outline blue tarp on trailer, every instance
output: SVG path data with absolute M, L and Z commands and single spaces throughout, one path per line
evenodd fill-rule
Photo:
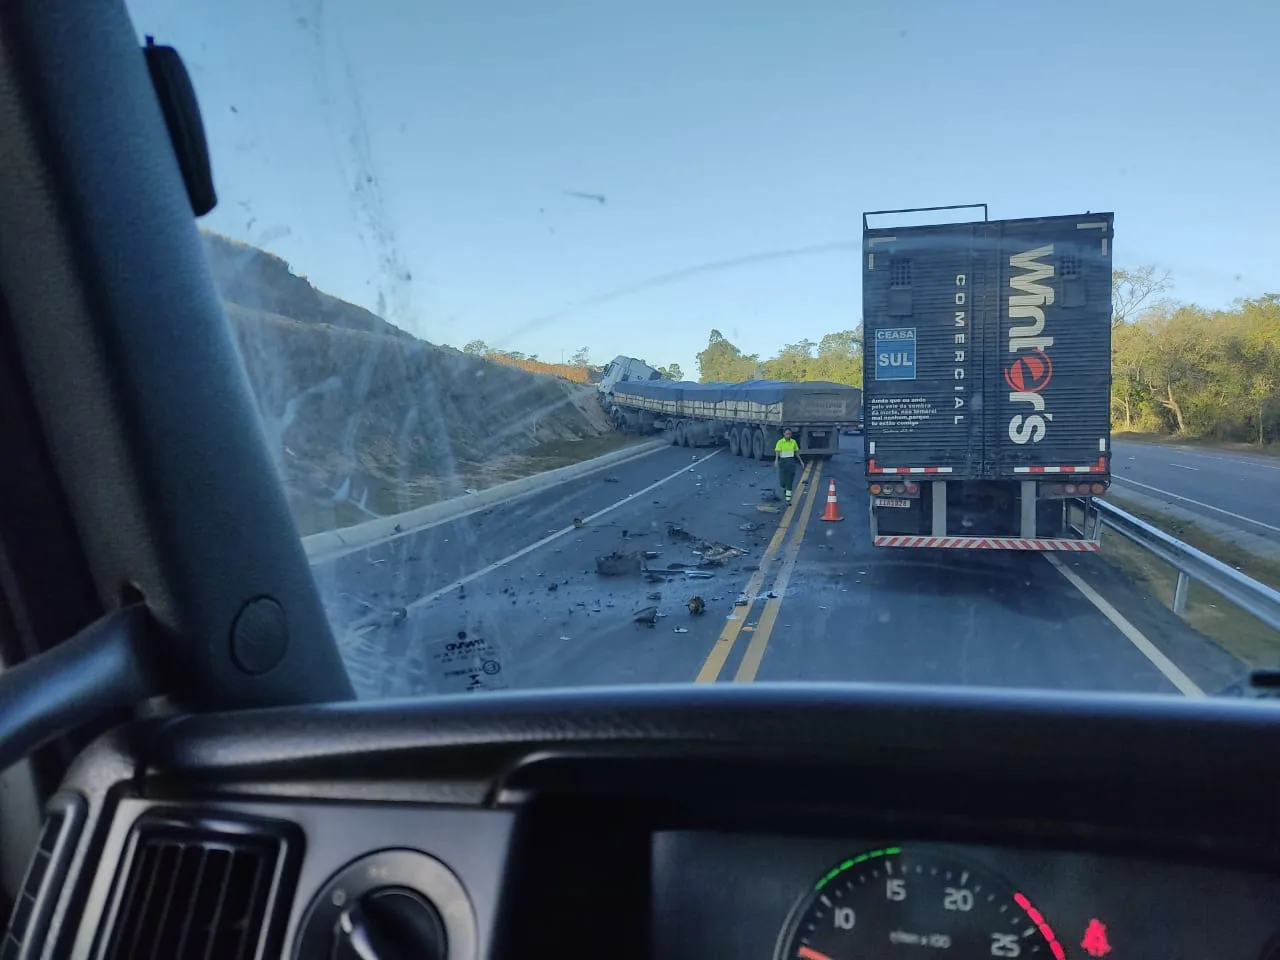
M 745 400 L 760 403 L 778 403 L 790 396 L 826 391 L 846 391 L 855 389 L 842 384 L 814 381 L 802 382 L 763 380 L 753 380 L 737 383 L 715 382 L 663 381 L 623 381 L 614 386 L 614 394 L 641 396 L 653 399 L 687 399 L 715 402 L 723 400 Z

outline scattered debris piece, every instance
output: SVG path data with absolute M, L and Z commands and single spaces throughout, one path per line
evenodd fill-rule
M 746 551 L 719 543 L 704 544 L 700 550 L 696 551 L 701 557 L 700 566 L 717 566 L 726 564 L 744 555 Z
M 652 592 L 647 595 L 647 599 L 652 600 L 661 600 L 662 594 L 659 592 Z
M 669 524 L 666 532 L 668 537 L 675 540 L 685 540 L 692 539 L 692 535 L 682 526 L 677 524 Z
M 682 627 L 677 627 L 672 631 L 677 634 L 686 634 L 689 632 L 688 628 Z
M 701 615 L 705 610 L 705 602 L 701 596 L 694 595 L 688 600 L 687 605 L 691 614 L 696 615 Z
M 610 483 L 619 483 L 620 481 L 618 477 L 612 476 L 607 476 L 603 478 L 603 482 Z
M 646 624 L 651 626 L 655 624 L 658 616 L 658 606 L 651 606 L 642 609 L 633 614 L 633 618 L 634 622 Z
M 751 598 L 745 593 L 739 596 L 735 601 L 735 606 L 750 606 L 751 602 Z
M 580 518 L 573 518 L 573 526 L 576 528 L 581 528 L 585 525 L 584 521 Z
M 559 584 L 554 582 L 548 584 L 547 588 L 548 592 L 555 592 L 558 588 Z
M 645 550 L 642 555 L 646 559 L 656 559 L 661 555 L 661 551 L 653 550 Z
M 606 576 L 617 576 L 641 572 L 642 568 L 641 554 L 635 552 L 625 553 L 616 551 L 610 554 L 596 558 L 596 570 L 599 575 Z
M 756 506 L 759 512 L 776 514 L 780 512 L 777 506 L 766 504 L 760 504 Z
M 693 579 L 712 579 L 715 575 L 710 571 L 691 569 L 687 569 L 685 572 L 686 578 Z

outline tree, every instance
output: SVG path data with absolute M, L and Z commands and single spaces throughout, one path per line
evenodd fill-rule
M 1143 265 L 1130 270 L 1120 269 L 1112 272 L 1112 327 L 1134 320 L 1142 309 L 1157 306 L 1161 297 L 1173 287 L 1169 272 L 1153 265 Z
M 462 351 L 468 354 L 483 356 L 488 354 L 492 351 L 483 340 L 476 339 L 466 343 Z
M 673 363 L 665 367 L 658 367 L 657 370 L 664 379 L 678 381 L 683 379 L 683 373 L 679 363 Z
M 746 354 L 724 337 L 720 331 L 713 329 L 710 334 L 707 347 L 696 355 L 701 382 L 740 382 L 754 377 L 760 362 L 757 354 Z
M 590 366 L 590 352 L 589 347 L 585 346 L 574 353 L 569 360 L 570 364 L 577 366 Z

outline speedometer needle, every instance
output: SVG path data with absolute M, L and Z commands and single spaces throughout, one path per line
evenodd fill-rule
M 801 945 L 797 951 L 797 955 L 800 960 L 833 960 L 823 953 L 812 948 L 806 945 Z

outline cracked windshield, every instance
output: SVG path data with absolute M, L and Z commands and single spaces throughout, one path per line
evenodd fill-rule
M 1280 682 L 1280 260 L 1272 229 L 1280 216 L 1280 135 L 1271 117 L 1280 11 L 1254 3 L 1201 4 L 1162 18 L 1150 4 L 1087 0 L 1063 9 L 997 2 L 597 3 L 130 0 L 137 32 L 184 55 L 203 111 L 219 204 L 197 224 L 282 486 L 355 688 L 365 699 L 646 683 L 868 682 L 1255 698 Z

